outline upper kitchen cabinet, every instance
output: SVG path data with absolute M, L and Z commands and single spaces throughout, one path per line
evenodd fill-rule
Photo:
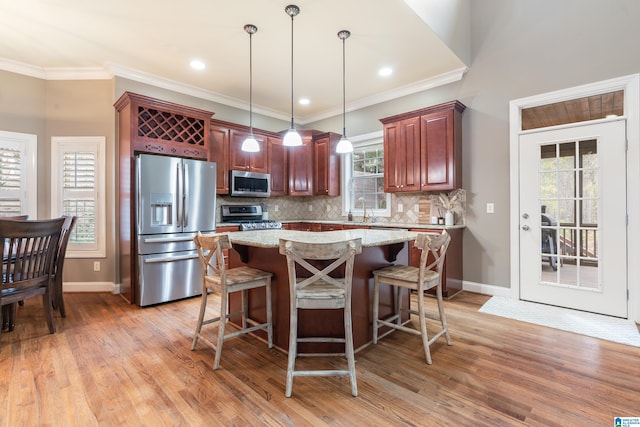
M 313 181 L 314 157 L 313 131 L 299 130 L 298 132 L 301 134 L 303 145 L 294 147 L 287 147 L 288 152 L 289 190 L 288 194 L 292 196 L 310 196 L 314 195 Z
M 209 134 L 210 118 L 215 113 L 164 101 L 141 95 L 125 92 L 114 105 L 118 113 L 120 158 L 133 158 L 134 153 L 142 152 L 207 160 L 209 149 Z
M 405 192 L 420 191 L 420 117 L 415 117 L 391 122 L 384 124 L 384 192 Z
M 268 173 L 267 150 L 267 137 L 260 134 L 254 131 L 254 135 L 260 147 L 260 151 L 252 153 L 242 151 L 241 147 L 243 142 L 248 135 L 248 131 L 241 130 L 230 128 L 229 145 L 229 169 L 263 173 Z
M 313 182 L 315 195 L 340 196 L 340 155 L 336 153 L 336 147 L 342 135 L 331 133 L 322 133 L 314 137 L 314 177 Z
M 380 120 L 384 126 L 384 178 L 385 192 L 407 192 L 452 190 L 462 186 L 462 172 L 461 168 L 462 154 L 461 116 L 466 107 L 457 100 L 446 103 L 385 118 Z
M 216 170 L 217 175 L 216 186 L 216 194 L 223 195 L 229 194 L 229 175 L 228 171 L 229 157 L 229 135 L 230 131 L 228 127 L 211 124 L 210 137 L 210 151 L 209 160 L 217 164 Z
M 284 196 L 288 195 L 288 164 L 287 147 L 284 146 L 281 138 L 269 137 L 267 143 L 268 151 L 268 159 L 271 188 L 271 196 Z

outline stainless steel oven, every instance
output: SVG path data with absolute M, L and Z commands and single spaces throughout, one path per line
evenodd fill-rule
M 268 220 L 266 219 L 261 205 L 221 205 L 222 222 L 226 222 L 239 224 L 240 231 L 275 229 L 282 229 L 282 224 L 278 221 Z

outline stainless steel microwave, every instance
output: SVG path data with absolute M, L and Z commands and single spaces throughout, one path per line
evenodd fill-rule
M 249 172 L 234 170 L 230 170 L 230 195 L 237 197 L 270 197 L 270 175 L 263 173 Z

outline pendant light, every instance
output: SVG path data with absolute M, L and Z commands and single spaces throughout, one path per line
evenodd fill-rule
M 250 116 L 249 133 L 247 137 L 243 142 L 241 146 L 241 150 L 245 152 L 259 152 L 260 148 L 258 143 L 254 136 L 253 132 L 252 121 L 252 37 L 258 30 L 256 26 L 251 24 L 244 25 L 244 30 L 249 34 L 250 44 L 250 62 L 249 60 L 250 68 Z
M 350 36 L 350 32 L 347 30 L 342 30 L 337 33 L 338 37 L 342 40 L 343 48 L 343 66 L 342 70 L 343 90 L 343 134 L 336 147 L 336 152 L 340 154 L 350 153 L 353 152 L 353 147 L 351 143 L 348 139 L 346 135 L 346 105 L 345 62 L 345 40 Z
M 289 5 L 285 7 L 285 11 L 291 18 L 291 127 L 283 139 L 283 145 L 288 146 L 298 146 L 302 145 L 302 141 L 301 137 L 296 130 L 294 126 L 294 113 L 293 109 L 294 101 L 294 95 L 293 90 L 294 86 L 293 81 L 293 23 L 294 17 L 298 15 L 300 11 L 299 7 L 295 5 Z

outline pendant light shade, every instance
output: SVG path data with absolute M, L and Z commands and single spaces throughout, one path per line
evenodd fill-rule
M 293 108 L 294 104 L 294 94 L 293 89 L 294 87 L 293 80 L 293 25 L 294 17 L 299 14 L 300 10 L 298 6 L 294 5 L 289 5 L 285 7 L 285 11 L 291 18 L 291 126 L 283 140 L 283 145 L 288 146 L 298 146 L 302 145 L 302 139 L 296 130 L 294 124 L 294 112 Z
M 337 33 L 338 37 L 342 40 L 343 46 L 343 66 L 342 70 L 343 90 L 343 133 L 341 138 L 336 147 L 336 152 L 340 154 L 344 154 L 353 152 L 353 147 L 351 143 L 348 139 L 346 135 L 346 95 L 345 72 L 345 40 L 350 36 L 350 32 L 347 30 L 342 30 Z
M 258 143 L 253 134 L 252 119 L 252 35 L 258 31 L 257 26 L 250 24 L 244 25 L 244 30 L 249 34 L 250 44 L 250 68 L 250 122 L 249 133 L 247 137 L 243 142 L 241 146 L 241 150 L 245 152 L 259 152 L 260 148 Z

